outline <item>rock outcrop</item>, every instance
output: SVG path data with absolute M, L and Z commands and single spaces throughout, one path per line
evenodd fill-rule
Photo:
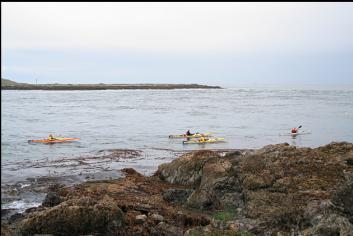
M 168 164 L 161 165 L 156 174 L 163 180 L 192 186 L 195 190 L 187 199 L 184 205 L 190 209 L 221 211 L 230 208 L 241 208 L 241 213 L 233 219 L 255 219 L 256 223 L 252 226 L 251 231 L 256 234 L 279 232 L 300 232 L 313 227 L 312 232 L 325 232 L 323 225 L 327 228 L 327 232 L 339 232 L 343 235 L 347 235 L 352 223 L 353 190 L 352 183 L 348 176 L 353 173 L 353 167 L 350 163 L 353 157 L 353 143 L 332 143 L 325 146 L 313 149 L 309 148 L 298 148 L 287 144 L 269 145 L 256 151 L 243 153 L 230 153 L 222 157 L 215 153 L 202 151 L 191 154 L 187 154 Z M 332 215 L 337 213 L 341 215 L 335 222 Z M 314 220 L 316 216 L 322 217 L 319 223 Z
M 212 151 L 199 151 L 188 153 L 170 163 L 161 165 L 154 176 L 146 177 L 131 169 L 124 169 L 126 177 L 119 180 L 89 182 L 71 187 L 61 187 L 49 193 L 43 205 L 37 210 L 31 210 L 17 221 L 6 227 L 24 235 L 43 234 L 66 235 L 236 235 L 335 235 L 348 236 L 353 235 L 353 183 L 353 143 L 333 143 L 317 148 L 298 148 L 287 144 L 269 145 L 257 150 L 237 151 L 221 155 Z
M 72 235 L 89 234 L 93 232 L 104 234 L 113 234 L 123 227 L 124 221 L 123 213 L 111 197 L 105 196 L 99 200 L 89 197 L 83 197 L 66 201 L 56 206 L 49 209 L 33 215 L 31 215 L 21 223 L 21 232 L 23 235 L 44 234 L 48 233 L 58 235 Z

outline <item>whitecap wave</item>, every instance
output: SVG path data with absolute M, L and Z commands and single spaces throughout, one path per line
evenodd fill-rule
M 19 213 L 23 213 L 26 209 L 34 207 L 37 207 L 41 205 L 41 203 L 35 202 L 29 202 L 22 200 L 18 200 L 20 201 L 15 201 L 8 203 L 2 205 L 2 208 L 5 209 L 14 209 L 18 211 Z

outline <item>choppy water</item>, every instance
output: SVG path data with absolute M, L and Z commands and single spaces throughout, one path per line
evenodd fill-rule
M 116 90 L 94 91 L 1 91 L 2 118 L 1 131 L 2 186 L 6 183 L 22 181 L 30 177 L 72 175 L 78 175 L 83 172 L 113 171 L 129 166 L 133 167 L 146 174 L 151 174 L 159 164 L 170 160 L 185 150 L 212 148 L 217 149 L 240 148 L 257 148 L 267 144 L 287 142 L 293 145 L 315 147 L 334 141 L 346 141 L 353 142 L 353 90 L 265 89 L 230 89 L 217 90 L 209 89 L 181 90 Z M 184 133 L 188 128 L 193 132 L 214 132 L 214 136 L 226 138 L 226 143 L 200 145 L 182 145 L 181 140 L 168 139 L 168 135 Z M 132 149 L 140 150 L 142 154 L 139 158 L 129 158 L 115 162 L 111 160 L 101 161 L 87 158 L 99 155 L 99 150 Z M 26 140 L 46 138 L 49 133 L 59 136 L 82 138 L 79 142 L 49 145 L 43 144 L 28 144 Z M 302 124 L 304 130 L 310 130 L 311 134 L 299 136 L 294 139 L 290 136 L 278 135 L 287 133 L 289 129 Z M 88 164 L 83 168 L 73 163 L 81 158 Z

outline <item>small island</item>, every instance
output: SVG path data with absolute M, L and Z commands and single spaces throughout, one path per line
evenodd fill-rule
M 106 90 L 110 89 L 110 90 L 133 89 L 221 89 L 221 86 L 211 86 L 195 84 L 106 84 L 102 83 L 96 84 L 57 84 L 59 83 L 51 84 L 37 84 L 19 83 L 6 79 L 1 78 L 1 90 Z

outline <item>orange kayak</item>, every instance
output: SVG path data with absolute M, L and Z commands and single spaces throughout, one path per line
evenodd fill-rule
M 53 140 L 46 139 L 38 140 L 28 140 L 28 142 L 44 143 L 60 143 L 64 142 L 77 141 L 81 139 L 78 138 L 57 138 Z

